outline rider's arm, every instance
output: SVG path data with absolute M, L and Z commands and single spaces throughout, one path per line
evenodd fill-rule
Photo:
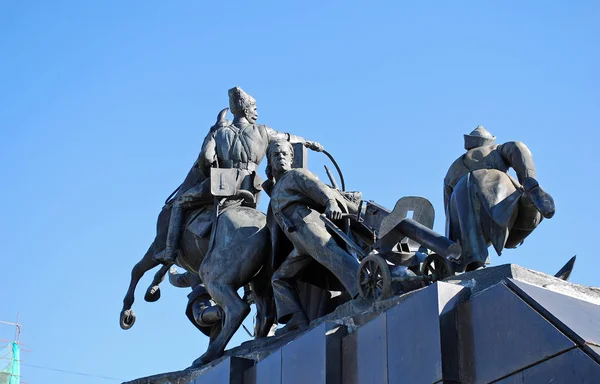
M 298 168 L 291 171 L 294 172 L 295 185 L 300 192 L 314 201 L 324 206 L 328 206 L 328 204 L 337 202 L 336 195 L 332 189 L 321 181 L 313 174 L 307 170 Z
M 514 169 L 521 184 L 526 177 L 536 178 L 536 172 L 532 154 L 526 145 L 520 142 L 508 142 L 498 146 L 497 149 L 505 162 L 508 165 Z
M 265 125 L 266 132 L 269 137 L 269 142 L 277 141 L 282 140 L 288 141 L 293 144 L 294 143 L 301 143 L 308 148 L 319 152 L 323 151 L 322 145 L 316 142 L 308 141 L 302 137 L 288 133 L 280 132 L 273 129 Z
M 321 152 L 323 151 L 323 146 L 315 141 L 309 141 L 304 138 L 305 137 L 293 135 L 290 133 L 280 132 L 268 127 L 265 124 L 265 128 L 269 137 L 269 142 L 275 141 L 282 140 L 288 141 L 293 144 L 296 143 L 302 143 L 305 147 L 314 151 Z
M 291 143 L 304 143 L 307 141 L 303 138 L 292 134 L 277 131 L 267 126 L 265 126 L 266 131 L 269 138 L 269 142 L 284 140 L 284 141 L 288 141 Z

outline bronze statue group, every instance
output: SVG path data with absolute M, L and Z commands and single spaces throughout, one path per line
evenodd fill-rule
M 143 258 L 133 267 L 131 280 L 120 317 L 122 329 L 132 328 L 135 318 L 132 308 L 136 285 L 144 273 L 161 265 L 145 295 L 146 301 L 156 301 L 160 296 L 159 285 L 174 264 L 187 270 L 184 274 L 169 273 L 170 282 L 177 287 L 192 287 L 186 313 L 193 324 L 210 338 L 208 349 L 193 365 L 200 366 L 223 355 L 225 347 L 250 311 L 249 296 L 256 307 L 255 338 L 268 337 L 274 324 L 285 324 L 278 334 L 309 326 L 310 319 L 298 288 L 299 281 L 309 282 L 326 290 L 341 291 L 345 301 L 358 298 L 359 261 L 332 233 L 330 223 L 341 223 L 347 216 L 361 216 L 361 194 L 342 191 L 321 181 L 307 169 L 293 167 L 295 146 L 301 145 L 317 152 L 324 148 L 318 143 L 256 123 L 258 116 L 255 99 L 236 86 L 229 90 L 229 109 L 234 117 L 233 121 L 226 120 L 227 108 L 222 111 L 204 141 L 199 157 L 178 190 L 167 201 L 158 218 L 156 237 Z M 483 268 L 489 262 L 488 248 L 491 244 L 499 255 L 504 248 L 515 248 L 546 218 L 552 218 L 555 209 L 552 197 L 539 186 L 531 153 L 523 143 L 512 142 L 496 145 L 495 138 L 484 128 L 479 126 L 465 137 L 465 153 L 452 164 L 444 180 L 444 205 L 446 217 L 446 237 L 460 245 L 462 252 L 448 261 L 453 274 Z M 258 199 L 263 189 L 270 197 L 267 215 L 256 209 Z M 262 180 L 256 170 L 266 155 L 266 180 Z M 245 287 L 245 297 L 239 297 L 237 290 Z M 510 168 L 514 169 L 517 180 L 507 173 Z

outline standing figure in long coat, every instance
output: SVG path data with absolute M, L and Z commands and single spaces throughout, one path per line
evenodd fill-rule
M 469 134 L 464 136 L 466 152 L 451 165 L 444 180 L 444 204 L 446 216 L 446 236 L 462 246 L 462 255 L 452 263 L 455 273 L 477 269 L 489 263 L 488 248 L 492 244 L 499 256 L 504 248 L 516 248 L 537 227 L 544 217 L 551 218 L 556 210 L 553 198 L 540 187 L 536 179 L 536 172 L 532 155 L 526 145 L 520 142 L 509 142 L 499 145 L 495 144 L 495 138 L 483 126 L 479 126 Z M 517 176 L 517 181 L 507 173 L 509 168 L 513 168 Z
M 293 249 L 273 274 L 272 281 L 278 322 L 287 326 L 280 332 L 286 332 L 308 325 L 309 319 L 305 312 L 295 286 L 296 281 L 310 270 L 311 265 L 317 264 L 329 273 L 317 275 L 323 279 L 318 283 L 323 286 L 336 283 L 329 280 L 326 275 L 331 274 L 338 283 L 339 289 L 345 291 L 352 299 L 358 295 L 357 273 L 359 265 L 358 260 L 339 246 L 329 232 L 321 214 L 332 220 L 341 220 L 343 212 L 356 214 L 358 208 L 354 203 L 348 200 L 338 191 L 326 185 L 308 170 L 299 168 L 292 169 L 293 149 L 289 141 L 276 141 L 269 145 L 267 153 L 269 177 L 274 177 L 275 183 L 271 192 L 270 206 L 275 220 L 293 246 Z

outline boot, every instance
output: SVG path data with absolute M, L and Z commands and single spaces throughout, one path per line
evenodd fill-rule
M 295 312 L 283 328 L 277 329 L 274 334 L 277 336 L 299 329 L 304 328 L 308 326 L 310 322 L 306 316 L 303 312 Z
M 548 219 L 554 216 L 555 210 L 555 204 L 553 198 L 539 186 L 539 183 L 535 179 L 530 177 L 526 177 L 523 181 L 523 185 L 524 189 L 529 196 L 531 200 L 534 205 L 543 216 Z
M 182 228 L 182 221 L 183 211 L 181 207 L 177 205 L 173 205 L 171 214 L 166 242 L 166 248 L 154 256 L 154 260 L 162 264 L 167 265 L 174 264 L 178 255 L 178 251 Z

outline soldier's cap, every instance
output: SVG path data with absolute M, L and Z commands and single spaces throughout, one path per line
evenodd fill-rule
M 228 90 L 230 109 L 233 115 L 239 115 L 244 113 L 244 109 L 256 105 L 256 101 L 253 97 L 246 93 L 243 89 L 238 86 L 235 87 Z
M 465 147 L 466 151 L 478 147 L 495 144 L 496 138 L 487 130 L 483 126 L 479 125 L 469 134 L 464 135 Z

